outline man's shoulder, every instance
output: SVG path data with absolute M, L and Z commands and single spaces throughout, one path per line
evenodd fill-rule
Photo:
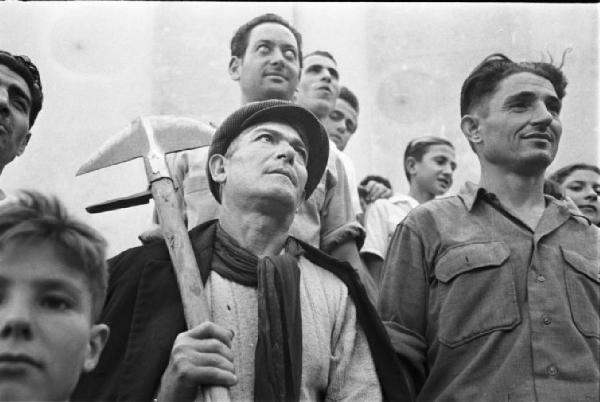
M 463 200 L 460 195 L 451 195 L 433 199 L 421 204 L 412 209 L 408 215 L 408 217 L 417 218 L 421 218 L 425 216 L 429 216 L 434 218 L 457 217 L 468 211 Z

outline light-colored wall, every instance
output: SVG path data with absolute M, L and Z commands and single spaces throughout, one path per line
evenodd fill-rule
M 76 2 L 34 3 L 0 2 L 0 48 L 29 55 L 40 68 L 46 103 L 32 131 L 33 136 L 26 153 L 7 167 L 0 178 L 0 187 L 9 191 L 19 188 L 35 188 L 60 195 L 75 213 L 100 229 L 109 238 L 111 254 L 137 244 L 136 236 L 150 220 L 150 205 L 96 215 L 85 214 L 85 205 L 141 191 L 146 187 L 141 161 L 135 161 L 76 178 L 74 172 L 106 139 L 141 114 L 179 114 L 219 122 L 240 103 L 237 85 L 229 79 L 226 69 L 229 58 L 229 39 L 238 26 L 263 12 L 275 12 L 290 20 L 303 34 L 305 52 L 317 49 L 330 50 L 338 61 L 342 82 L 356 92 L 361 103 L 360 128 L 346 151 L 356 161 L 358 178 L 373 172 L 389 177 L 397 190 L 406 191 L 401 158 L 406 143 L 411 137 L 428 134 L 443 135 L 455 142 L 459 161 L 453 193 L 465 179 L 478 180 L 478 164 L 459 130 L 459 94 L 461 84 L 471 69 L 490 53 L 501 52 L 516 60 L 539 59 L 548 52 L 559 59 L 564 49 L 571 48 L 564 69 L 570 81 L 562 112 L 564 130 L 561 148 L 552 169 L 574 161 L 598 162 L 598 5 L 589 4 L 480 4 L 258 3 Z

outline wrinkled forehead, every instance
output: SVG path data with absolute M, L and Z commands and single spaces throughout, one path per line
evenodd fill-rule
M 231 143 L 228 148 L 227 152 L 229 152 L 233 147 L 249 141 L 256 135 L 260 135 L 262 133 L 268 133 L 278 135 L 289 141 L 301 141 L 306 147 L 308 146 L 304 138 L 301 134 L 301 131 L 293 124 L 283 119 L 279 120 L 271 120 L 255 123 L 244 129 Z
M 559 99 L 551 82 L 547 79 L 539 75 L 529 72 L 517 72 L 506 77 L 501 81 L 500 81 L 494 93 L 503 97 L 510 96 L 522 92 L 532 92 L 542 96 L 550 96 Z

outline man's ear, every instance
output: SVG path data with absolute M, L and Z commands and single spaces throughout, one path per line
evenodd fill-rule
M 229 73 L 230 76 L 233 81 L 239 81 L 240 79 L 242 64 L 242 59 L 236 56 L 232 56 L 230 60 L 228 69 Z
M 461 119 L 461 129 L 463 133 L 472 146 L 483 141 L 480 134 L 480 125 L 479 118 L 475 115 L 466 114 Z
M 31 137 L 31 133 L 29 131 L 23 138 L 18 146 L 17 152 L 16 155 L 18 156 L 22 155 Z
M 405 163 L 405 170 L 408 175 L 412 177 L 412 176 L 416 175 L 416 167 L 417 161 L 415 157 L 410 156 L 406 158 Z
M 227 174 L 226 173 L 226 167 L 225 165 L 226 159 L 223 155 L 217 154 L 213 154 L 210 158 L 208 162 L 209 169 L 213 180 L 218 183 L 221 184 L 225 183 Z
M 105 324 L 94 324 L 92 327 L 85 357 L 83 364 L 83 372 L 91 372 L 96 366 L 99 360 L 102 351 L 108 339 L 109 333 L 109 327 Z

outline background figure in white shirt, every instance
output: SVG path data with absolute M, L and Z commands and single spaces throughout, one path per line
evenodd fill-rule
M 382 265 L 386 255 L 390 239 L 396 227 L 412 209 L 419 205 L 445 193 L 451 186 L 453 182 L 453 174 L 457 166 L 454 147 L 448 140 L 439 137 L 427 136 L 416 138 L 410 141 L 406 148 L 404 155 L 404 163 L 405 173 L 410 186 L 408 195 L 397 194 L 390 198 L 377 200 L 366 211 L 364 221 L 366 236 L 365 242 L 361 250 L 361 255 L 375 281 L 379 283 Z
M 390 187 L 386 186 L 375 180 L 369 180 L 358 188 L 357 183 L 355 165 L 348 155 L 343 152 L 346 148 L 347 144 L 358 128 L 359 104 L 358 99 L 354 93 L 346 87 L 342 85 L 335 106 L 322 121 L 327 131 L 330 141 L 330 146 L 339 157 L 345 168 L 350 188 L 359 190 L 357 191 L 353 191 L 351 195 L 353 208 L 357 217 L 361 220 L 364 209 L 362 208 L 359 196 L 359 191 L 365 192 L 364 197 L 368 204 L 380 198 L 390 198 L 393 194 Z

